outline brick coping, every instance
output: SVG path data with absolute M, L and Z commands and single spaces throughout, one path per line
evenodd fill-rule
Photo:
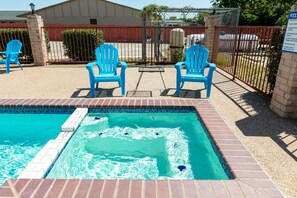
M 127 107 L 131 108 L 144 107 L 173 107 L 177 108 L 188 107 L 193 107 L 197 112 L 230 170 L 234 177 L 234 180 L 98 180 L 76 179 L 8 179 L 0 188 L 0 197 L 9 197 L 28 196 L 41 197 L 45 196 L 58 197 L 69 197 L 80 196 L 89 197 L 101 195 L 103 197 L 167 197 L 204 197 L 208 196 L 221 197 L 284 197 L 281 191 L 277 188 L 269 177 L 260 167 L 255 160 L 238 139 L 209 102 L 207 99 L 157 99 L 103 98 L 101 99 L 0 99 L 0 107 L 16 107 L 20 106 L 29 107 L 85 107 L 89 108 L 102 107 Z

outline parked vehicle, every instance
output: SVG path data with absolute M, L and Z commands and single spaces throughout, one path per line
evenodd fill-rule
M 221 34 L 219 37 L 220 41 L 219 44 L 219 48 L 221 51 L 228 50 L 231 48 L 237 47 L 238 46 L 234 44 L 238 44 L 239 40 L 240 40 L 239 48 L 237 48 L 241 51 L 245 51 L 252 52 L 258 49 L 259 43 L 259 39 L 257 35 L 253 34 L 241 34 L 240 39 L 238 34 Z M 190 47 L 192 45 L 196 44 L 200 44 L 204 42 L 204 34 L 191 34 L 187 36 L 186 43 L 186 47 Z

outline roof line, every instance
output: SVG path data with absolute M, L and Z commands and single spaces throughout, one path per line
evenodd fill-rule
M 50 8 L 54 7 L 68 3 L 72 1 L 79 1 L 77 0 L 66 0 L 66 1 L 59 3 L 49 6 L 36 10 L 34 11 L 36 12 L 44 10 Z M 112 1 L 102 0 L 103 1 L 113 4 L 123 6 L 127 8 L 133 9 L 134 10 L 141 11 L 141 10 L 131 7 L 117 3 L 111 2 Z M 25 15 L 29 14 L 32 12 L 28 12 L 23 14 L 17 16 L 17 17 L 21 17 Z

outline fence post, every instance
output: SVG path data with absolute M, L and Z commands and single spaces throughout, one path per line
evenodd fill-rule
M 146 14 L 143 14 L 142 17 L 142 60 L 144 63 L 145 65 L 146 63 L 146 39 L 147 41 L 146 34 Z
M 276 82 L 270 106 L 271 109 L 280 116 L 283 117 L 293 118 L 297 118 L 297 53 L 282 52 L 281 60 L 279 66 L 278 74 L 277 75 Z M 296 3 L 294 7 L 293 5 L 291 11 L 297 10 Z
M 35 15 L 29 15 L 27 21 L 28 28 L 30 41 L 31 43 L 32 52 L 34 60 L 34 65 L 46 65 L 47 61 L 47 54 L 46 41 L 43 26 L 44 28 L 44 25 L 42 17 L 38 15 L 34 14 Z
M 208 58 L 210 62 L 215 62 L 218 54 L 219 40 L 219 32 L 216 32 L 215 30 L 215 26 L 220 26 L 222 21 L 222 17 L 219 15 L 211 15 L 204 18 L 205 24 L 205 25 L 207 28 L 205 31 L 205 38 L 204 36 L 205 41 L 204 42 L 205 46 L 209 51 L 209 58 Z
M 233 66 L 233 60 L 235 55 L 235 59 L 234 68 L 232 80 L 234 81 L 236 77 L 237 71 L 238 58 L 239 54 L 238 54 L 239 52 L 241 40 L 241 29 L 239 29 L 239 34 L 235 34 L 235 46 L 234 55 L 232 55 L 232 63 L 231 63 Z M 239 35 L 238 37 L 237 39 L 237 35 Z

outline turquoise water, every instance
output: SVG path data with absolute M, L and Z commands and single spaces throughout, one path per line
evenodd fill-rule
M 229 179 L 217 156 L 213 149 L 205 130 L 196 114 L 192 112 L 188 113 L 91 113 L 87 115 L 74 135 L 64 150 L 47 176 L 47 178 L 76 178 L 121 179 Z
M 47 142 L 47 141 L 51 139 L 55 139 L 60 132 L 60 128 L 62 124 L 66 121 L 70 114 L 0 114 L 0 181 L 0 185 L 8 178 L 17 178 L 27 165 Z

